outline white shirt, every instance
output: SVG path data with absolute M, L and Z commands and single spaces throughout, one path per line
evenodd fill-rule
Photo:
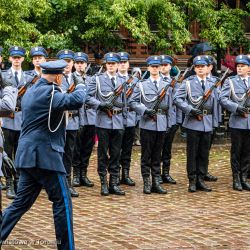
M 201 81 L 203 80 L 204 82 L 205 88 L 206 86 L 206 78 L 204 79 L 202 79 L 198 76 L 197 77 L 202 87 L 202 82 Z
M 20 82 L 22 74 L 22 69 L 16 70 L 11 67 L 11 69 L 13 76 L 15 76 L 15 72 L 18 72 L 17 76 L 18 78 L 19 83 Z
M 114 78 L 115 86 L 117 85 L 117 79 L 116 75 L 114 76 L 110 75 L 107 71 L 107 74 L 111 81 L 112 78 Z
M 68 79 L 67 77 L 69 85 L 72 83 L 72 73 L 68 73 L 70 74 L 64 74 L 68 76 Z
M 241 81 L 242 79 L 243 83 L 244 81 L 247 88 L 249 87 L 249 77 L 243 78 L 241 76 Z

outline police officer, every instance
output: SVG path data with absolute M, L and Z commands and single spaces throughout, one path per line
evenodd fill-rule
M 213 85 L 212 81 L 206 78 L 208 63 L 204 57 L 199 56 L 195 57 L 193 62 L 196 75 L 190 77 L 184 80 L 180 87 L 174 95 L 174 102 L 185 114 L 183 125 L 186 129 L 187 133 L 187 171 L 189 182 L 188 192 L 196 192 L 197 189 L 208 192 L 212 190 L 205 184 L 204 179 L 207 172 L 211 133 L 214 127 L 218 127 L 218 108 L 217 95 L 213 93 L 206 102 L 204 106 L 199 109 L 196 108 L 202 99 L 205 92 Z M 197 119 L 199 115 L 201 119 Z
M 15 165 L 20 171 L 20 178 L 18 187 L 17 196 L 13 202 L 3 213 L 3 219 L 1 236 L 1 240 L 5 240 L 24 213 L 29 210 L 37 198 L 43 186 L 48 194 L 49 200 L 53 202 L 53 211 L 57 244 L 58 249 L 66 250 L 71 249 L 75 249 L 74 242 L 71 197 L 67 185 L 63 160 L 63 155 L 65 140 L 65 123 L 64 110 L 78 109 L 82 106 L 85 99 L 86 91 L 86 87 L 82 84 L 78 84 L 74 92 L 69 94 L 61 92 L 59 86 L 62 80 L 63 69 L 68 65 L 65 61 L 60 60 L 58 61 L 45 62 L 40 65 L 43 70 L 41 79 L 36 84 L 29 88 L 23 98 L 22 104 L 23 110 L 23 117 L 22 130 L 16 156 Z
M 123 105 L 123 96 L 121 95 L 117 98 L 116 103 L 112 104 L 109 100 L 114 94 L 114 90 L 118 88 L 124 81 L 124 79 L 118 76 L 116 73 L 120 59 L 119 55 L 113 52 L 105 54 L 104 59 L 105 65 L 107 69 L 105 73 L 93 77 L 91 82 L 89 85 L 89 94 L 86 103 L 97 110 L 96 119 L 96 129 L 99 141 L 98 150 L 98 172 L 101 182 L 101 195 L 106 196 L 110 194 L 125 195 L 125 192 L 120 189 L 119 182 L 119 167 L 120 153 L 124 129 L 122 109 Z M 107 184 L 107 170 L 110 173 L 109 190 Z
M 121 184 L 124 184 L 130 186 L 135 186 L 135 182 L 131 179 L 129 174 L 130 170 L 131 158 L 132 150 L 135 134 L 135 129 L 137 118 L 136 112 L 132 110 L 129 106 L 129 97 L 125 97 L 125 106 L 123 110 L 124 126 L 125 128 L 123 137 L 122 142 L 120 159 L 120 163 L 122 172 L 121 179 Z M 126 52 L 119 52 L 118 55 L 119 55 L 121 59 L 118 66 L 118 75 L 123 78 L 126 82 L 129 78 L 128 72 L 129 68 L 129 54 Z M 126 92 L 130 86 L 131 88 L 131 83 L 130 85 L 126 85 L 125 90 Z
M 236 57 L 236 63 L 237 75 L 230 77 L 224 82 L 220 95 L 220 101 L 221 105 L 231 113 L 230 117 L 229 124 L 231 135 L 231 164 L 233 179 L 233 189 L 238 191 L 242 191 L 242 189 L 250 191 L 250 185 L 247 181 L 247 172 L 249 167 L 250 157 L 249 151 L 250 149 L 250 101 L 248 96 L 247 98 L 247 92 L 249 92 L 250 86 L 250 79 L 248 75 L 250 67 L 250 59 L 245 55 L 240 55 Z
M 66 129 L 66 140 L 63 158 L 64 165 L 67 173 L 67 179 L 70 191 L 72 197 L 78 197 L 79 193 L 76 191 L 72 185 L 71 173 L 72 169 L 72 164 L 77 135 L 79 127 L 79 111 L 78 109 L 76 110 L 69 110 L 68 113 L 68 123 Z M 61 85 L 64 92 L 68 92 L 70 88 L 70 87 L 74 85 L 74 79 L 72 74 L 72 70 L 74 63 L 74 53 L 72 50 L 64 49 L 65 50 L 60 50 L 56 55 L 58 59 L 62 59 L 66 61 L 68 63 L 64 70 L 63 80 L 62 85 Z
M 208 64 L 207 71 L 207 78 L 213 82 L 215 84 L 219 79 L 218 77 L 212 74 L 212 73 L 214 69 L 215 60 L 212 56 L 208 55 L 204 55 L 203 57 L 207 60 Z M 218 178 L 215 176 L 211 175 L 208 171 L 208 166 L 207 168 L 207 172 L 204 178 L 205 181 L 209 181 L 213 182 L 217 181 Z M 220 104 L 218 107 L 218 112 L 219 122 L 222 122 L 222 110 Z M 211 148 L 215 134 L 215 128 L 211 136 L 210 145 L 210 150 Z M 214 94 L 219 95 L 220 89 L 220 85 L 219 88 L 214 93 Z M 218 96 L 217 97 L 218 99 Z
M 79 111 L 79 123 L 80 127 L 77 135 L 76 144 L 73 161 L 73 186 L 75 187 L 80 186 L 93 187 L 94 183 L 88 178 L 87 174 L 87 170 L 89 165 L 89 161 L 92 151 L 94 145 L 95 129 L 95 125 L 96 111 L 92 108 L 85 103 Z M 88 85 L 92 78 L 86 73 L 87 64 L 89 59 L 88 55 L 82 52 L 76 52 L 74 56 L 74 66 L 76 70 L 73 74 L 77 82 L 84 82 L 84 84 Z
M 151 56 L 147 58 L 148 71 L 150 72 L 150 77 L 146 80 L 138 83 L 131 98 L 131 106 L 141 117 L 140 121 L 141 135 L 141 169 L 144 185 L 143 192 L 148 195 L 152 192 L 163 194 L 168 192 L 160 186 L 159 178 L 161 173 L 160 168 L 161 153 L 165 135 L 167 128 L 171 127 L 171 124 L 169 110 L 171 110 L 172 106 L 171 88 L 168 88 L 165 96 L 157 109 L 158 110 L 153 109 L 154 104 L 157 100 L 159 94 L 165 87 L 169 85 L 169 82 L 164 81 L 160 76 L 160 67 L 161 61 L 159 56 Z M 151 188 L 150 173 L 152 176 L 152 186 Z
M 171 153 L 172 149 L 172 145 L 174 138 L 175 134 L 179 127 L 179 125 L 182 121 L 182 113 L 180 109 L 179 109 L 174 105 L 173 105 L 170 113 L 171 117 L 171 124 L 172 126 L 168 129 L 167 129 L 163 146 L 161 158 L 162 158 L 162 181 L 165 183 L 176 184 L 176 182 L 169 173 L 170 169 L 170 165 L 172 156 Z M 163 80 L 171 83 L 172 79 L 171 75 L 170 77 L 170 72 L 172 68 L 173 61 L 174 61 L 172 57 L 167 55 L 162 55 L 160 56 L 161 60 L 161 75 L 163 78 Z M 176 83 L 172 92 L 172 98 L 173 96 L 179 86 L 179 83 Z
M 21 101 L 22 97 L 20 95 L 17 99 L 17 102 L 14 114 L 14 118 L 3 118 L 3 122 L 2 126 L 5 140 L 4 141 L 4 147 L 6 152 L 10 159 L 14 160 L 21 128 L 22 118 L 21 105 Z M 25 53 L 25 49 L 19 46 L 14 46 L 9 49 L 9 61 L 11 62 L 12 66 L 10 69 L 2 73 L 2 78 L 6 81 L 11 83 L 15 87 L 19 89 L 34 78 L 30 76 L 25 74 L 22 70 L 22 63 L 24 60 Z M 7 188 L 6 193 L 7 198 L 11 199 L 15 198 L 15 194 L 13 181 L 12 177 L 9 173 L 6 177 L 6 184 Z
M 103 54 L 101 52 L 97 52 L 95 53 L 94 54 L 95 62 L 93 66 L 92 64 L 91 71 L 92 75 L 94 75 L 98 73 L 102 73 L 102 68 L 103 68 L 102 64 Z
M 1 96 L 0 103 L 0 117 L 2 116 L 1 112 L 12 111 L 14 111 L 16 106 L 17 93 L 17 89 L 7 82 L 3 81 L 1 75 L 2 75 L 0 71 L 0 92 Z M 3 146 L 3 142 L 4 140 L 2 130 L 0 125 L 0 128 L 0 173 L 0 177 L 4 176 L 3 175 L 2 169 L 3 153 L 4 151 Z M 2 187 L 0 185 L 0 228 L 1 230 L 2 216 L 2 208 L 1 195 L 1 191 Z
M 34 66 L 34 71 L 33 69 L 32 73 L 37 76 L 41 75 L 41 72 L 42 70 L 40 66 L 41 63 L 46 62 L 46 58 L 48 57 L 48 53 L 47 52 L 44 48 L 40 46 L 38 46 L 31 48 L 30 53 L 30 54 L 32 58 L 32 62 Z

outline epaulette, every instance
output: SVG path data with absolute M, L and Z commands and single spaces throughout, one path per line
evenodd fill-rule
M 237 75 L 233 75 L 235 76 L 230 76 L 227 78 L 232 79 L 238 78 L 237 77 Z
M 194 79 L 196 76 L 197 75 L 192 75 L 190 76 L 185 79 L 184 80 L 184 81 L 189 80 L 189 81 Z

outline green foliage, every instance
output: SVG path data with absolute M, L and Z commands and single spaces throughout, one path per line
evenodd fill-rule
M 239 9 L 230 9 L 226 5 L 218 6 L 215 0 L 125 0 L 10 0 L 0 0 L 0 44 L 7 48 L 12 45 L 19 45 L 29 48 L 35 45 L 41 45 L 51 50 L 54 54 L 59 50 L 65 48 L 69 48 L 76 51 L 81 49 L 88 43 L 102 47 L 115 48 L 115 49 L 122 48 L 123 42 L 119 36 L 119 30 L 124 28 L 128 31 L 130 36 L 137 42 L 142 44 L 149 45 L 154 48 L 155 52 L 160 51 L 167 53 L 174 53 L 182 51 L 184 45 L 191 41 L 191 35 L 189 29 L 191 22 L 196 21 L 200 22 L 201 28 L 200 37 L 212 43 L 215 47 L 224 48 L 230 45 L 236 46 L 241 45 L 248 46 L 249 42 L 244 36 L 244 28 L 242 20 L 250 13 Z M 250 3 L 247 6 L 250 11 Z

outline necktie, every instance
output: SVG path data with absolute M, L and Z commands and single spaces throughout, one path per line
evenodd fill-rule
M 111 81 L 114 88 L 115 86 L 115 78 L 113 77 L 112 76 Z
M 68 85 L 70 85 L 68 78 L 69 80 L 69 76 L 67 75 L 65 75 L 65 78 Z
M 15 80 L 18 86 L 19 83 L 18 74 L 18 73 L 19 72 L 15 71 Z
M 247 88 L 248 86 L 248 84 L 246 79 L 243 79 L 243 81 L 246 86 Z
M 202 86 L 203 91 L 205 91 L 205 81 L 203 80 L 201 80 Z
M 158 90 L 157 81 L 156 80 L 152 82 L 154 83 L 157 90 Z

